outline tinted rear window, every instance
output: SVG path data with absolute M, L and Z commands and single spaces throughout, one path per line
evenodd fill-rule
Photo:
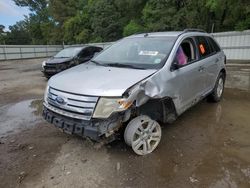
M 207 37 L 208 41 L 209 41 L 210 45 L 213 49 L 214 52 L 219 52 L 220 51 L 220 47 L 218 45 L 214 40 L 213 38 L 209 37 Z
M 213 54 L 213 51 L 210 46 L 208 42 L 205 37 L 201 36 L 197 36 L 196 38 L 199 51 L 201 57 L 203 58 L 209 56 L 212 52 Z

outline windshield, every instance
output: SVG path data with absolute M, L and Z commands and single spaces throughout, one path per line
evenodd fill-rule
M 81 50 L 83 48 L 66 48 L 62 50 L 53 57 L 58 58 L 68 58 L 73 57 L 78 54 Z
M 164 59 L 168 56 L 174 44 L 176 37 L 145 37 L 141 38 L 126 38 L 116 43 L 101 53 L 92 60 L 101 65 L 123 67 L 137 68 L 148 69 L 157 69 L 162 67 L 164 63 Z

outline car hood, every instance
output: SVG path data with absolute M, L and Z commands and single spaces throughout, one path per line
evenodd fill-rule
M 89 63 L 85 64 L 82 64 L 62 72 L 52 77 L 49 81 L 49 86 L 54 88 L 60 90 L 77 94 L 96 96 L 122 96 L 125 91 L 130 87 L 147 77 L 153 74 L 157 70 L 145 70 L 125 68 L 110 67 L 106 67 Z
M 72 57 L 68 58 L 53 58 L 55 57 L 51 58 L 45 62 L 47 63 L 45 64 L 57 64 L 67 62 L 72 60 L 73 58 Z

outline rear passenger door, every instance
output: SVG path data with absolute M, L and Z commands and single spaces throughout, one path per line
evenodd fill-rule
M 200 60 L 200 61 L 202 64 L 202 71 L 204 75 L 205 79 L 204 86 L 204 95 L 208 94 L 213 88 L 217 78 L 219 68 L 219 64 L 217 63 L 221 60 L 220 59 L 216 50 L 214 46 L 212 45 L 211 38 L 206 36 L 197 36 L 196 39 L 197 44 L 199 52 Z
M 217 43 L 216 43 L 212 37 L 206 37 L 206 39 L 207 39 L 211 49 L 212 49 L 211 60 L 212 58 L 212 63 L 207 65 L 207 75 L 208 73 L 207 80 L 207 86 L 208 90 L 212 90 L 214 88 L 218 75 L 220 71 L 220 65 L 223 64 L 224 60 L 224 55 Z

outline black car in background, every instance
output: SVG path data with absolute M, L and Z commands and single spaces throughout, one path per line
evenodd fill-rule
M 93 58 L 96 53 L 98 53 L 103 50 L 103 48 L 94 46 L 83 46 L 79 47 L 69 47 L 64 49 L 59 52 L 54 56 L 47 60 L 42 63 L 42 71 L 44 74 L 44 76 L 48 78 L 55 74 L 60 72 L 64 70 L 77 65 L 88 61 Z

